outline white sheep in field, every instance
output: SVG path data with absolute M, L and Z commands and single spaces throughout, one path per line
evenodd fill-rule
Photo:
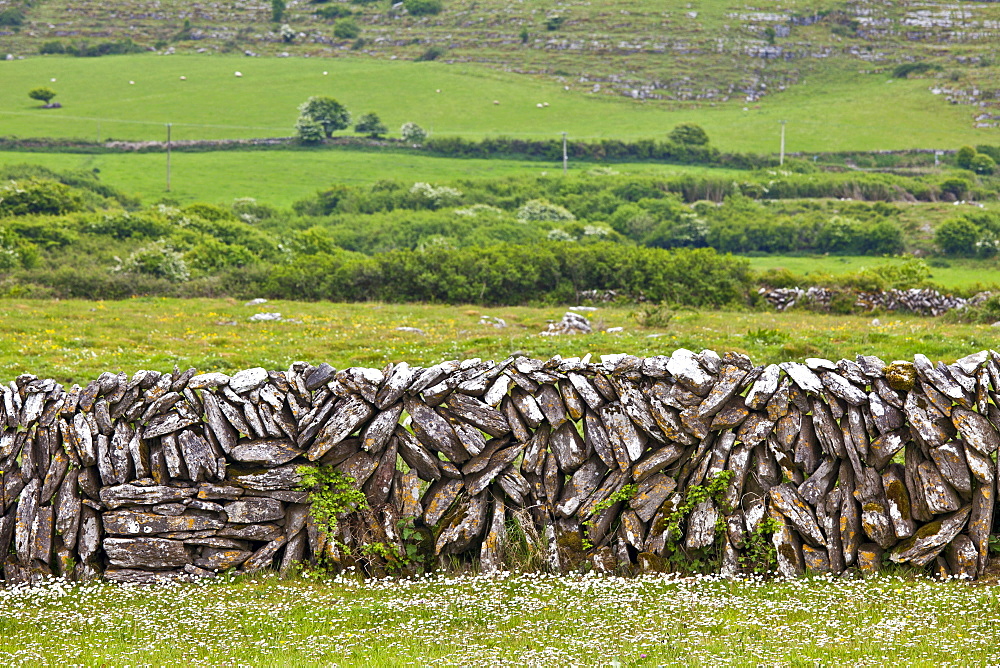
M 236 71 L 234 74 L 235 77 L 239 78 L 243 76 L 241 72 L 240 71 Z

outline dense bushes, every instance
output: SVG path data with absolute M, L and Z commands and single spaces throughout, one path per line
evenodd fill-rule
M 264 287 L 265 296 L 276 298 L 303 298 L 353 301 L 366 300 L 409 302 L 479 303 L 493 305 L 538 302 L 574 302 L 583 290 L 617 290 L 633 297 L 682 305 L 709 306 L 742 303 L 750 284 L 750 271 L 747 261 L 717 254 L 711 249 L 668 251 L 604 244 L 582 246 L 554 243 L 527 246 L 515 245 L 457 249 L 435 248 L 417 251 L 399 250 L 368 257 L 341 251 L 300 257 L 298 262 L 275 268 Z
M 109 55 L 124 55 L 147 52 L 147 48 L 134 42 L 129 37 L 121 40 L 96 43 L 92 44 L 84 40 L 64 43 L 56 40 L 43 43 L 39 50 L 40 55 L 53 54 L 60 55 L 64 54 L 79 57 L 99 57 Z
M 504 304 L 575 301 L 581 292 L 615 290 L 633 298 L 696 306 L 724 305 L 745 300 L 751 280 L 746 263 L 723 253 L 819 253 L 882 256 L 901 253 L 908 243 L 926 246 L 925 232 L 908 219 L 905 239 L 902 206 L 884 202 L 797 199 L 786 201 L 767 199 L 772 189 L 817 188 L 816 175 L 764 171 L 737 182 L 711 177 L 650 177 L 597 172 L 578 177 L 551 176 L 461 180 L 449 185 L 382 181 L 366 186 L 333 186 L 283 212 L 244 198 L 227 207 L 201 203 L 178 207 L 161 204 L 141 210 L 124 210 L 125 197 L 103 197 L 94 176 L 56 174 L 59 181 L 31 176 L 0 185 L 0 281 L 7 292 L 62 297 L 114 298 L 129 294 L 262 296 L 288 298 Z M 944 254 L 991 255 L 1000 247 L 1000 218 L 984 210 L 939 225 L 935 239 Z M 868 185 L 899 186 L 878 177 Z M 866 285 L 890 279 L 865 275 Z M 83 188 L 61 183 L 77 177 Z M 832 179 L 833 187 L 849 179 Z
M 569 141 L 566 146 L 569 158 L 598 161 L 656 161 L 686 164 L 708 164 L 739 169 L 751 169 L 777 165 L 777 161 L 769 156 L 725 153 L 702 144 L 684 144 L 667 141 L 641 140 L 631 142 L 609 139 L 596 142 Z M 506 137 L 496 137 L 479 140 L 469 140 L 458 137 L 436 137 L 428 140 L 424 146 L 431 152 L 452 157 L 483 158 L 503 156 L 514 156 L 532 159 L 557 161 L 562 157 L 562 139 L 540 140 L 518 139 Z

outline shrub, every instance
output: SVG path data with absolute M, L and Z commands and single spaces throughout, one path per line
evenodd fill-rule
M 413 16 L 436 15 L 442 10 L 443 6 L 441 0 L 403 0 L 404 7 L 409 14 Z
M 103 42 L 92 45 L 85 41 L 81 41 L 75 44 L 66 45 L 66 54 L 78 57 L 99 57 L 107 55 L 122 55 L 140 53 L 146 52 L 146 48 L 136 43 L 128 37 L 122 40 L 107 42 Z
M 315 15 L 321 18 L 329 20 L 353 16 L 353 12 L 341 5 L 332 5 L 319 8 L 315 11 Z
M 994 159 L 987 155 L 981 154 L 976 154 L 972 159 L 969 166 L 971 170 L 980 175 L 990 175 L 994 173 L 996 166 Z
M 441 57 L 446 53 L 446 49 L 438 46 L 432 46 L 414 60 L 418 62 L 429 61 L 433 61 Z
M 565 17 L 557 15 L 552 15 L 546 17 L 544 24 L 547 31 L 555 31 L 562 27 L 565 22 Z
M 43 43 L 39 48 L 39 55 L 47 55 L 51 54 L 56 55 L 66 54 L 66 47 L 60 40 L 54 40 Z
M 23 11 L 20 8 L 12 7 L 0 11 L 0 26 L 17 28 L 23 25 L 26 17 Z
M 949 178 L 941 182 L 940 188 L 942 193 L 951 195 L 958 200 L 962 199 L 966 194 L 971 186 L 969 180 L 958 178 Z
M 188 281 L 190 277 L 190 271 L 182 255 L 163 239 L 146 245 L 135 250 L 123 261 L 119 259 L 117 265 L 110 271 L 115 274 L 136 274 L 164 279 L 175 283 Z
M 0 188 L 0 216 L 19 216 L 37 214 L 59 215 L 84 210 L 83 201 L 79 194 L 67 185 L 48 180 L 29 180 L 25 181 L 11 181 Z
M 306 144 L 314 144 L 322 142 L 324 138 L 324 128 L 320 123 L 308 117 L 300 116 L 295 125 L 296 134 L 300 142 Z
M 358 37 L 361 31 L 360 28 L 353 19 L 341 19 L 336 22 L 333 29 L 333 36 L 339 39 L 354 39 Z
M 669 141 L 678 144 L 686 146 L 703 146 L 709 144 L 709 137 L 702 127 L 693 123 L 681 123 L 674 127 L 668 136 Z
M 970 256 L 975 254 L 977 243 L 980 237 L 981 231 L 977 225 L 964 218 L 956 218 L 945 221 L 935 229 L 934 239 L 936 244 L 944 254 L 949 255 Z
M 286 3 L 282 0 L 271 0 L 271 20 L 275 23 L 280 23 L 284 15 L 286 8 Z
M 418 125 L 412 122 L 406 122 L 401 127 L 401 136 L 404 141 L 418 144 L 423 142 L 427 136 L 427 132 Z
M 462 192 L 456 189 L 446 186 L 435 187 L 430 184 L 422 182 L 416 182 L 410 190 L 410 193 L 416 196 L 420 200 L 424 202 L 431 208 L 437 208 L 457 203 L 462 196 Z
M 895 78 L 907 78 L 911 74 L 922 74 L 934 71 L 942 71 L 942 65 L 922 62 L 916 63 L 908 63 L 902 64 L 893 69 L 892 76 Z
M 285 43 L 289 43 L 293 42 L 297 34 L 295 30 L 288 24 L 282 24 L 280 28 L 279 33 L 282 39 Z
M 92 219 L 83 225 L 83 231 L 97 235 L 105 235 L 118 240 L 135 239 L 154 239 L 166 236 L 173 230 L 174 226 L 167 218 L 157 215 L 153 212 L 133 213 L 119 212 L 117 213 L 106 213 Z
M 31 268 L 36 264 L 39 254 L 37 248 L 30 242 L 22 238 L 11 230 L 6 228 L 0 228 L 0 271 L 8 271 L 20 268 Z
M 355 125 L 355 132 L 366 135 L 372 138 L 377 138 L 388 132 L 388 127 L 384 124 L 376 113 L 372 112 L 360 117 Z
M 561 206 L 553 204 L 546 200 L 542 199 L 534 199 L 527 202 L 518 209 L 516 216 L 519 221 L 526 222 L 539 222 L 543 221 L 558 222 L 575 220 L 575 216 L 565 208 Z
M 272 218 L 278 214 L 277 209 L 269 205 L 258 203 L 255 198 L 248 197 L 234 199 L 232 206 L 233 214 L 240 220 L 249 224 L 254 224 L 264 220 Z
M 978 154 L 973 147 L 967 145 L 961 147 L 956 153 L 956 165 L 963 169 L 970 169 L 973 158 Z
M 187 265 L 197 270 L 207 273 L 216 272 L 222 269 L 236 267 L 245 267 L 259 260 L 247 247 L 235 244 L 227 244 L 210 237 L 205 237 L 184 254 L 183 258 Z

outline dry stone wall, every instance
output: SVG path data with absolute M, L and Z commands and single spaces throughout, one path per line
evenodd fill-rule
M 428 552 L 501 569 L 512 525 L 545 556 L 545 568 L 662 568 L 665 557 L 713 549 L 722 572 L 737 573 L 745 564 L 756 530 L 770 517 L 779 572 L 870 570 L 889 560 L 975 578 L 987 567 L 997 491 L 1000 355 L 985 350 L 944 366 L 917 354 L 912 362 L 886 363 L 876 357 L 757 366 L 742 354 L 681 350 L 669 356 L 530 359 L 448 361 L 425 369 L 397 363 L 380 370 L 294 363 L 286 372 L 253 368 L 231 375 L 188 371 L 105 374 L 81 388 L 23 375 L 3 388 L 0 411 L 0 555 L 7 584 L 49 574 L 137 583 L 206 575 L 229 568 L 247 572 L 321 557 L 345 567 L 366 541 L 402 557 L 406 530 L 427 535 Z M 326 466 L 351 476 L 370 506 L 344 517 L 335 540 L 327 539 L 310 517 L 307 493 L 297 489 L 303 466 Z M 724 473 L 725 490 L 691 505 L 691 493 Z

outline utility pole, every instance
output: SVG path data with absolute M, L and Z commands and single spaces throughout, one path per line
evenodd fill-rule
M 172 124 L 166 124 L 167 130 L 166 153 L 167 157 L 166 170 L 166 191 L 170 193 L 171 185 L 171 130 Z
M 780 120 L 781 128 L 781 135 L 780 152 L 779 165 L 783 167 L 785 152 L 785 126 L 787 122 L 786 120 Z
M 567 133 L 562 131 L 562 138 L 563 160 L 563 170 L 564 176 L 567 172 L 568 164 L 567 139 Z

